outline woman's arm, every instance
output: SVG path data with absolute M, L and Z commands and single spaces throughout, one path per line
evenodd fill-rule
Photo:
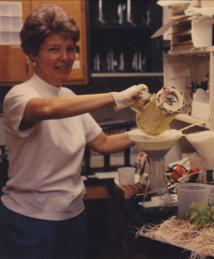
M 103 132 L 97 136 L 95 139 L 88 144 L 88 146 L 92 149 L 97 152 L 104 153 L 114 153 L 119 152 L 134 145 L 134 142 L 131 140 L 130 139 L 127 133 L 121 133 L 117 134 L 107 135 Z
M 65 118 L 74 116 L 95 110 L 104 107 L 108 105 L 114 105 L 117 109 L 121 109 L 131 105 L 143 98 L 143 96 L 147 90 L 147 86 L 140 84 L 128 88 L 120 92 L 116 92 L 96 94 L 85 95 L 65 96 L 60 96 L 49 98 L 34 98 L 29 101 L 26 106 L 23 117 L 22 123 L 33 123 L 40 120 L 57 119 Z
M 34 98 L 29 101 L 25 109 L 22 121 L 27 122 L 34 122 L 42 120 L 55 119 L 59 119 L 74 116 L 88 112 L 90 112 L 96 109 L 103 107 L 107 105 L 116 105 L 112 93 L 104 93 L 102 94 L 85 95 L 73 96 L 59 96 L 45 99 L 41 98 Z

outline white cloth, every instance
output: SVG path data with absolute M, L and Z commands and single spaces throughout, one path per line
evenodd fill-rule
M 50 220 L 62 220 L 74 217 L 83 211 L 84 207 L 82 199 L 84 194 L 84 184 L 81 176 L 80 176 L 82 160 L 86 143 L 90 142 L 101 133 L 102 130 L 89 113 L 64 119 L 46 120 L 39 122 L 29 129 L 21 132 L 18 128 L 21 121 L 26 104 L 31 99 L 37 97 L 43 98 L 62 95 L 75 95 L 72 91 L 64 87 L 58 88 L 48 84 L 42 80 L 35 74 L 30 80 L 22 84 L 14 86 L 9 92 L 5 98 L 4 105 L 4 116 L 9 155 L 9 180 L 3 191 L 2 201 L 6 207 L 21 214 L 32 217 Z

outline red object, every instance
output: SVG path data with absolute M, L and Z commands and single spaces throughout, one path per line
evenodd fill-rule
M 173 169 L 171 176 L 171 178 L 175 181 L 179 181 L 177 180 L 187 174 L 187 170 L 182 166 L 178 165 L 174 166 L 173 165 L 172 171 Z
M 193 168 L 192 166 L 189 173 L 191 174 L 194 173 L 192 174 L 200 172 L 201 169 L 197 166 L 193 166 Z

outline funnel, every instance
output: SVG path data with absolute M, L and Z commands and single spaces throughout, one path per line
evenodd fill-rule
M 132 130 L 129 134 L 129 137 L 144 151 L 149 155 L 150 168 L 149 172 L 150 190 L 153 191 L 158 190 L 156 189 L 166 188 L 165 178 L 164 173 L 164 158 L 165 154 L 169 151 L 173 144 L 182 136 L 183 136 L 182 131 L 173 129 L 167 130 L 162 133 L 163 134 L 155 135 L 150 135 L 138 129 L 134 129 L 136 130 Z
M 195 132 L 197 133 L 186 134 L 185 136 L 189 142 L 196 150 L 202 158 L 207 160 L 210 159 L 214 159 L 214 154 L 213 150 L 214 144 L 214 130 L 204 130 L 206 131 Z
M 129 134 L 130 138 L 144 151 L 149 154 L 153 157 L 163 157 L 169 150 L 174 143 L 182 136 L 183 136 L 182 131 L 173 129 L 167 130 L 162 133 L 163 134 L 155 135 L 150 135 L 138 129 L 134 129 L 136 130 L 132 130 Z

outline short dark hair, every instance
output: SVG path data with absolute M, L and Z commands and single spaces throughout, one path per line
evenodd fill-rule
M 62 35 L 67 38 L 71 38 L 75 44 L 75 46 L 80 37 L 80 31 L 74 19 L 64 10 L 59 6 L 48 4 L 44 4 L 46 5 L 42 5 L 34 10 L 32 12 L 26 19 L 24 23 L 23 27 L 20 33 L 21 42 L 21 46 L 24 52 L 28 55 L 38 55 L 41 46 L 47 36 L 53 33 L 58 33 Z

